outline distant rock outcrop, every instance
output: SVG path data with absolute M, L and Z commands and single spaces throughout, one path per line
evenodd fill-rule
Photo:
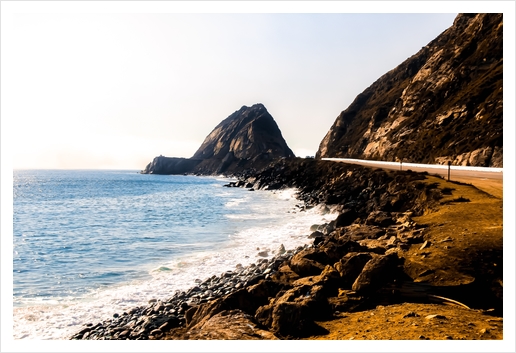
M 357 158 L 379 160 L 401 160 L 423 163 L 445 163 L 449 161 L 456 165 L 503 167 L 503 14 L 461 14 L 456 17 L 453 25 L 414 55 L 381 77 L 357 97 L 351 105 L 340 114 L 320 145 L 316 157 Z
M 283 157 L 294 157 L 293 153 L 286 143 L 277 124 L 262 104 L 256 104 L 251 107 L 244 106 L 232 114 L 215 127 L 213 131 L 208 135 L 193 157 L 188 159 L 158 156 L 141 172 L 147 174 L 182 174 L 186 173 L 207 174 L 234 173 L 249 168 L 261 168 L 275 159 Z

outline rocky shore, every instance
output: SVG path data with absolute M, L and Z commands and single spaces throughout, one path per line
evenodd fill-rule
M 245 267 L 239 266 L 233 271 L 228 271 L 218 276 L 213 276 L 204 281 L 196 280 L 197 285 L 186 291 L 178 291 L 167 300 L 153 299 L 149 301 L 148 305 L 134 308 L 128 312 L 114 314 L 112 318 L 96 324 L 86 324 L 85 328 L 73 335 L 71 339 L 133 339 L 137 340 L 159 338 L 170 329 L 184 326 L 191 318 L 191 309 L 209 302 L 228 296 L 239 290 L 253 285 L 262 280 L 268 280 L 272 274 L 276 273 L 280 264 L 292 257 L 293 252 L 289 251 L 269 259 L 264 258 L 255 264 Z M 300 247 L 298 251 L 304 249 Z
M 299 190 L 298 197 L 307 208 L 322 204 L 339 212 L 339 216 L 329 224 L 314 225 L 306 235 L 313 239 L 313 244 L 287 252 L 280 248 L 272 258 L 265 258 L 247 267 L 240 267 L 203 281 L 196 279 L 197 285 L 185 292 L 177 292 L 168 299 L 151 300 L 147 306 L 135 308 L 128 312 L 116 314 L 112 318 L 96 324 L 90 323 L 70 338 L 77 339 L 295 339 L 328 333 L 317 322 L 332 319 L 345 312 L 351 313 L 386 305 L 406 302 L 451 304 L 463 308 L 490 309 L 501 310 L 502 300 L 481 277 L 472 282 L 454 286 L 436 286 L 429 282 L 413 281 L 414 276 L 405 263 L 405 255 L 410 248 L 424 249 L 431 245 L 426 236 L 426 225 L 415 222 L 413 218 L 430 213 L 451 190 L 427 181 L 425 174 L 409 172 L 377 170 L 351 165 L 316 160 L 291 158 L 281 160 L 258 172 L 249 172 L 239 175 L 240 181 L 230 186 L 272 190 L 293 187 Z M 474 298 L 469 294 L 475 290 Z

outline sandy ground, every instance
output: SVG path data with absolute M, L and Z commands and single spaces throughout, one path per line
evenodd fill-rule
M 503 339 L 503 318 L 485 315 L 478 311 L 445 305 L 404 303 L 386 306 L 379 306 L 374 310 L 352 313 L 342 313 L 334 320 L 326 322 L 321 322 L 318 324 L 331 332 L 327 335 L 314 337 L 311 339 L 339 340 L 446 340 Z

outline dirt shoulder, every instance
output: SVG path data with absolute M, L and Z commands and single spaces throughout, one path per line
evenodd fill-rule
M 471 310 L 445 305 L 404 303 L 386 306 L 378 306 L 376 309 L 352 313 L 341 313 L 335 320 L 318 323 L 330 332 L 326 335 L 315 336 L 310 339 L 331 340 L 461 340 L 490 339 L 499 340 L 503 339 L 503 318 L 483 314 L 475 310 Z
M 455 181 L 463 183 L 472 185 L 478 189 L 487 193 L 499 199 L 503 199 L 503 179 L 493 179 L 481 178 L 465 177 L 461 176 L 459 177 L 454 177 L 452 181 Z

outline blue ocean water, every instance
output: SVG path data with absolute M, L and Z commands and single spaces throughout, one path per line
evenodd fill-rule
M 196 278 L 202 279 L 255 261 L 259 250 L 267 250 L 272 254 L 282 244 L 288 249 L 307 243 L 308 228 L 311 224 L 324 221 L 323 216 L 315 210 L 310 212 L 295 212 L 298 201 L 293 198 L 293 192 L 250 191 L 240 188 L 223 188 L 228 179 L 212 177 L 143 175 L 136 171 L 76 170 L 16 170 L 14 174 L 13 197 L 13 282 L 14 338 L 64 338 L 84 323 L 107 318 L 115 311 L 142 304 L 150 299 L 168 296 L 175 290 L 184 290 L 193 285 Z
M 185 253 L 211 248 L 228 240 L 227 235 L 235 231 L 236 227 L 224 214 L 237 214 L 242 211 L 237 208 L 224 208 L 225 203 L 237 197 L 241 190 L 217 194 L 213 192 L 215 184 L 223 184 L 211 178 L 179 176 L 140 175 L 135 172 L 111 171 L 16 171 L 14 178 L 14 216 L 13 220 L 14 238 L 14 290 L 15 304 L 22 304 L 24 298 L 45 297 L 79 296 L 94 288 L 109 285 L 146 275 L 145 266 Z

